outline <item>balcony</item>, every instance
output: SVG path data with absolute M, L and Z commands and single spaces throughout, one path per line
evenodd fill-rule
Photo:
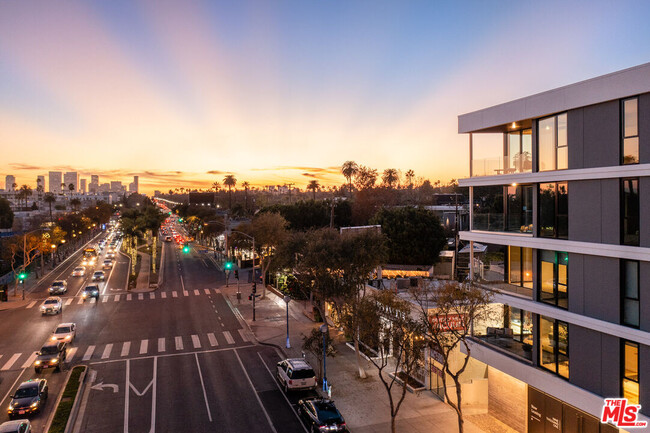
M 495 303 L 490 305 L 487 312 L 475 322 L 473 333 L 473 337 L 485 344 L 492 346 L 528 361 L 532 361 L 532 353 L 533 339 L 532 335 L 533 329 L 532 313 L 521 309 L 502 304 Z
M 474 134 L 472 140 L 472 169 L 469 177 L 491 176 L 518 173 L 527 173 L 532 172 L 532 137 L 530 129 L 504 133 Z

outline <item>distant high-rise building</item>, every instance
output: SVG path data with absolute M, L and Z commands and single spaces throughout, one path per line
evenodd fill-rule
M 15 177 L 12 175 L 7 175 L 5 179 L 5 191 L 15 191 L 16 189 L 15 185 L 16 183 Z
M 60 193 L 62 190 L 61 186 L 62 182 L 62 173 L 59 171 L 50 171 L 49 174 L 49 187 L 48 191 L 52 193 Z
M 134 193 L 139 193 L 139 176 L 134 176 L 134 178 L 133 182 L 129 184 L 129 192 Z
M 110 184 L 110 192 L 122 192 L 123 190 L 123 186 L 121 181 L 111 181 Z
M 98 184 L 99 184 L 99 176 L 97 175 L 91 175 L 91 183 Z
M 80 179 L 80 185 L 79 192 L 83 194 L 87 193 L 86 192 L 86 187 L 87 179 Z
M 159 190 L 155 190 L 154 193 L 154 197 L 158 197 L 162 195 L 161 191 Z
M 100 184 L 97 190 L 98 193 L 106 193 L 110 192 L 110 188 L 111 186 L 109 183 Z
M 41 188 L 41 192 L 45 192 L 46 191 L 45 176 L 43 175 L 38 175 L 37 178 L 36 190 L 38 190 L 39 185 Z
M 78 173 L 76 172 L 66 172 L 64 175 L 65 191 L 68 192 L 75 192 L 79 190 Z M 71 183 L 73 186 L 73 188 L 70 188 Z
M 99 176 L 97 175 L 91 175 L 91 181 L 89 185 L 88 186 L 88 192 L 91 193 L 95 193 L 99 192 Z

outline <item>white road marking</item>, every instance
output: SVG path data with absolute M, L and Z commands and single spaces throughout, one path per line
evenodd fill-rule
M 183 291 L 183 295 L 185 296 L 189 296 L 189 292 L 184 290 Z
M 198 289 L 195 289 L 194 291 L 194 295 L 198 295 L 196 296 L 200 295 L 200 293 Z
M 130 348 L 131 343 L 127 341 L 128 342 L 124 342 L 122 348 L 120 357 L 121 356 L 126 356 L 129 354 Z
M 33 301 L 29 303 L 26 307 L 26 309 L 29 309 L 35 306 L 38 301 Z
M 138 300 L 143 300 L 144 298 L 143 293 L 138 293 Z
M 22 354 L 23 353 L 15 353 L 4 365 L 1 369 L 3 371 L 9 370 L 12 366 Z
M 176 337 L 175 338 L 175 344 L 176 350 L 183 350 L 183 342 L 182 337 L 178 336 Z
M 120 296 L 118 293 L 116 296 L 115 294 L 114 301 L 117 302 L 120 300 Z
M 132 299 L 132 294 L 127 294 L 126 299 L 127 301 L 131 301 Z
M 90 301 L 91 305 L 92 304 L 97 302 L 97 299 L 95 298 L 91 298 Z
M 166 292 L 161 292 L 161 298 L 165 299 L 167 297 Z
M 215 293 L 219 294 L 219 292 L 220 294 L 219 289 L 215 289 L 217 288 L 214 289 Z
M 155 299 L 155 293 L 151 292 L 150 293 L 150 299 Z
M 245 375 L 254 393 L 259 405 L 262 409 L 267 419 L 267 421 L 271 429 L 274 433 L 278 433 L 274 426 L 269 415 L 261 401 L 258 393 L 255 388 L 241 359 L 236 349 L 234 352 Z
M 110 296 L 103 296 L 102 298 L 102 302 L 104 302 L 104 303 L 108 301 L 109 297 Z
M 75 355 L 77 351 L 77 347 L 73 347 L 73 348 L 68 349 L 66 356 L 66 362 L 69 363 L 71 362 Z
M 101 359 L 105 359 L 109 357 L 113 347 L 113 344 L 107 344 L 102 354 Z
M 181 274 L 180 277 L 180 279 L 183 292 L 184 291 L 185 291 L 183 278 Z M 180 271 L 180 266 L 179 269 Z
M 159 338 L 158 341 L 158 352 L 165 352 L 165 338 Z
M 148 339 L 143 339 L 141 342 L 139 354 L 146 354 L 148 349 Z
M 230 344 L 234 344 L 235 342 L 230 332 L 228 331 L 223 331 L 223 334 L 225 338 L 229 345 Z
M 84 303 L 84 299 L 83 298 L 79 298 L 78 303 L 77 301 L 77 305 L 80 305 Z
M 198 335 L 192 335 L 191 337 L 193 344 L 194 348 L 197 349 L 201 347 L 200 339 L 199 339 Z
M 172 291 L 172 297 L 176 298 L 177 296 L 178 298 L 178 295 L 176 291 Z
M 32 353 L 24 363 L 22 366 L 22 368 L 27 368 L 31 366 L 34 362 L 37 356 L 36 353 Z
M 204 396 L 205 403 L 208 416 L 210 422 L 212 422 L 212 420 L 210 408 L 208 403 L 207 394 L 205 388 L 201 370 L 198 358 L 198 356 L 195 352 L 195 357 L 200 379 Z
M 91 358 L 94 351 L 95 347 L 96 346 L 92 345 L 88 347 L 82 359 L 84 361 L 86 361 L 90 359 Z
M 218 343 L 214 333 L 209 333 L 207 334 L 209 341 L 210 345 L 213 347 L 218 346 Z
M 206 295 L 210 295 L 210 293 L 211 293 L 209 289 L 204 289 L 204 291 Z
M 65 303 L 65 306 L 68 306 L 73 302 L 74 298 L 70 297 L 72 298 L 68 298 Z
M 244 329 L 239 329 L 238 331 L 241 337 L 244 342 L 248 342 L 249 340 L 247 335 L 245 334 Z

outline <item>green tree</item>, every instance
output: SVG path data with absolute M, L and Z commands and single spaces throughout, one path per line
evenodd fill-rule
M 438 262 L 440 252 L 446 244 L 446 239 L 444 235 L 444 231 L 439 219 L 434 213 L 423 208 L 405 207 L 401 208 L 382 208 L 371 220 L 371 224 L 381 225 L 382 231 L 388 238 L 389 258 L 390 263 L 413 265 L 430 265 Z
M 347 161 L 343 163 L 341 168 L 341 172 L 347 180 L 348 184 L 348 191 L 350 198 L 352 194 L 352 180 L 354 176 L 356 176 L 359 170 L 359 167 L 357 163 L 353 161 Z
M 228 187 L 229 199 L 229 209 L 233 208 L 232 207 L 232 189 L 236 186 L 237 180 L 234 175 L 230 174 L 225 176 L 223 180 L 223 184 Z
M 384 170 L 382 176 L 382 180 L 383 184 L 390 189 L 393 189 L 399 182 L 399 174 L 397 170 L 393 168 L 388 168 Z
M 71 201 L 70 199 L 70 204 L 73 208 L 74 210 L 78 210 L 78 208 L 80 205 L 81 204 L 81 200 L 80 199 L 75 197 Z
M 13 226 L 14 214 L 11 208 L 10 202 L 6 199 L 0 197 L 0 229 L 11 229 Z

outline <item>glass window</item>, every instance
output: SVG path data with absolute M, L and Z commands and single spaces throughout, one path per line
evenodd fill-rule
M 622 286 L 623 292 L 622 319 L 622 323 L 627 326 L 635 327 L 639 327 L 640 308 L 639 295 L 639 262 L 634 261 L 622 260 Z
M 569 378 L 569 332 L 567 323 L 540 316 L 539 324 L 540 358 L 540 366 L 560 375 L 565 378 Z
M 487 186 L 485 187 L 473 187 L 473 193 L 474 199 L 472 216 L 473 230 L 500 231 L 504 230 L 504 186 Z
M 639 345 L 636 343 L 625 341 L 623 343 L 623 369 L 622 392 L 623 397 L 628 399 L 629 404 L 639 404 Z
M 532 233 L 533 199 L 532 185 L 516 185 L 512 186 L 497 186 L 473 187 L 473 193 L 474 199 L 472 216 L 473 230 L 479 230 L 505 232 Z
M 538 154 L 539 158 L 538 167 L 539 171 L 543 171 L 564 169 L 568 169 L 568 147 L 567 124 L 567 114 L 564 113 L 559 115 L 546 118 L 538 121 Z
M 532 185 L 507 186 L 507 224 L 506 231 L 513 232 L 528 233 L 532 233 Z
M 560 183 L 539 184 L 539 237 L 545 237 L 568 239 L 568 186 L 565 181 Z
M 638 179 L 623 179 L 622 182 L 622 237 L 621 241 L 623 245 L 639 246 L 639 200 Z
M 526 130 L 510 132 L 508 134 L 507 161 L 506 173 L 519 172 L 528 172 L 532 171 L 532 129 L 526 129 Z
M 521 287 L 532 288 L 532 248 L 525 248 L 509 246 L 508 248 L 509 264 L 508 271 L 509 269 L 509 284 L 516 285 Z
M 639 145 L 638 122 L 638 98 L 633 98 L 622 101 L 622 115 L 622 164 L 632 164 L 639 163 Z
M 539 300 L 562 308 L 568 308 L 568 254 L 565 252 L 559 252 L 540 250 L 539 254 L 540 266 L 540 281 Z

